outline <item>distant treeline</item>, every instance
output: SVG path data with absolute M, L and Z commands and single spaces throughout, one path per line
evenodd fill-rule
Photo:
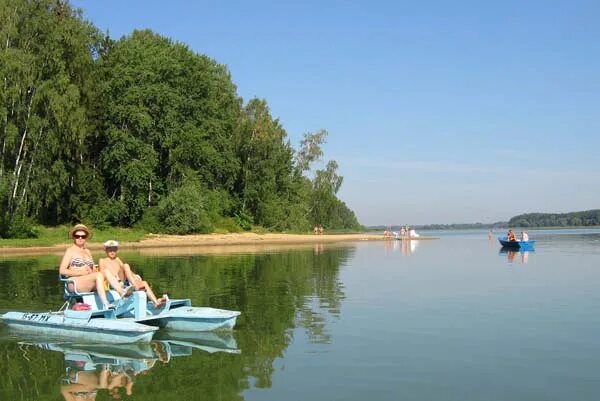
M 509 220 L 508 225 L 512 227 L 568 227 L 591 226 L 596 226 L 600 225 L 600 209 L 592 210 L 559 214 L 555 213 L 531 213 L 519 215 L 514 217 Z
M 139 226 L 153 232 L 181 233 L 210 232 L 216 227 L 232 230 L 250 229 L 254 224 L 275 231 L 291 230 L 304 231 L 321 224 L 328 229 L 360 229 L 356 216 L 336 195 L 342 183 L 336 161 L 328 161 L 322 170 L 313 170 L 314 162 L 321 159 L 327 132 L 323 130 L 306 134 L 297 149 L 293 148 L 281 123 L 272 115 L 266 100 L 254 98 L 246 102 L 237 95 L 236 87 L 226 66 L 177 42 L 148 30 L 136 31 L 117 40 L 103 34 L 66 1 L 46 0 L 0 0 L 0 237 L 32 236 L 34 224 L 56 225 L 81 221 L 96 226 Z
M 465 229 L 490 229 L 514 227 L 568 227 L 591 226 L 600 226 L 600 209 L 584 211 L 558 214 L 554 213 L 532 213 L 524 214 L 513 217 L 507 222 L 483 223 L 461 224 L 438 224 L 420 225 L 410 226 L 415 229 L 440 230 Z M 390 226 L 371 226 L 367 229 L 380 231 L 390 229 Z M 391 226 L 392 231 L 399 231 L 401 226 L 395 225 Z

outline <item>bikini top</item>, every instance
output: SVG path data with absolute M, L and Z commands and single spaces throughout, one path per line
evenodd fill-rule
M 81 269 L 87 266 L 93 269 L 94 267 L 94 261 L 91 259 L 86 259 L 78 257 L 73 257 L 71 260 L 69 267 L 72 268 L 77 269 Z

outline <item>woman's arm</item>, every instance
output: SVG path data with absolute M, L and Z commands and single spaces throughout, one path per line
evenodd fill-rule
M 73 272 L 68 269 L 69 264 L 71 260 L 72 254 L 71 250 L 67 249 L 61 261 L 59 268 L 59 274 L 65 276 L 71 276 Z

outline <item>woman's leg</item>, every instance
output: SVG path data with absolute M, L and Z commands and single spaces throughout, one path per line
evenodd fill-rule
M 106 294 L 104 287 L 104 276 L 100 272 L 95 272 L 82 276 L 72 277 L 71 279 L 75 282 L 77 291 L 80 292 L 90 292 L 95 290 L 102 301 L 103 305 L 108 305 L 109 303 L 107 299 Z
M 76 290 L 79 292 L 89 292 L 93 291 L 96 286 L 96 273 L 91 273 L 83 276 L 77 276 L 69 278 L 76 284 Z

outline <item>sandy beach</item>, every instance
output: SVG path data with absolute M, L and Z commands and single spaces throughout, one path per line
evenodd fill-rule
M 180 236 L 176 235 L 167 235 L 149 234 L 146 239 L 138 242 L 126 242 L 121 244 L 121 251 L 134 250 L 153 250 L 152 253 L 173 254 L 205 252 L 209 253 L 257 251 L 273 249 L 283 245 L 291 247 L 302 245 L 324 244 L 363 241 L 373 241 L 394 240 L 385 237 L 381 234 L 368 233 L 348 234 L 327 234 L 323 235 L 270 233 L 266 234 L 246 233 L 230 233 L 228 234 L 205 234 Z M 50 246 L 36 247 L 0 247 L 0 255 L 18 255 L 63 253 L 69 243 Z M 102 250 L 102 243 L 91 241 L 87 247 L 92 250 Z M 427 240 L 434 239 L 433 237 L 419 237 L 418 240 Z

